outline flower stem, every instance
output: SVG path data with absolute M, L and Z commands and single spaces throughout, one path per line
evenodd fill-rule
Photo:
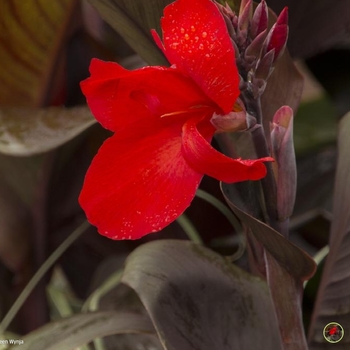
M 264 196 L 266 208 L 267 213 L 269 217 L 269 222 L 270 226 L 275 228 L 277 221 L 277 188 L 271 163 L 265 163 L 267 171 L 267 175 L 261 180 L 262 188 Z M 261 158 L 270 156 L 270 153 L 268 149 L 266 140 L 263 129 L 261 125 L 256 125 L 251 132 L 257 155 L 258 158 Z
M 196 196 L 206 201 L 212 205 L 222 213 L 227 219 L 235 230 L 237 232 L 243 231 L 242 230 L 241 225 L 236 217 L 228 207 L 222 203 L 222 202 L 212 195 L 200 189 L 198 189 L 196 193 Z
M 185 214 L 183 214 L 176 220 L 177 222 L 185 232 L 188 237 L 191 241 L 196 243 L 203 244 L 203 242 L 198 232 L 192 223 Z
M 101 298 L 109 292 L 119 284 L 122 276 L 123 270 L 117 270 L 104 281 L 101 286 L 94 291 L 88 298 L 84 304 L 82 308 L 82 312 L 86 312 L 91 311 L 89 312 L 97 311 L 99 307 L 99 303 Z M 104 350 L 106 349 L 103 338 L 95 338 L 93 341 L 96 350 Z
M 122 276 L 123 270 L 118 270 L 108 277 L 88 298 L 84 304 L 81 311 L 85 312 L 90 311 L 90 312 L 97 311 L 99 307 L 99 303 L 100 299 L 119 284 Z

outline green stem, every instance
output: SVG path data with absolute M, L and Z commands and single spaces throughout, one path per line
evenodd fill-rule
M 85 220 L 74 232 L 67 237 L 65 241 L 61 243 L 45 262 L 37 271 L 23 290 L 2 321 L 0 325 L 0 334 L 4 333 L 26 300 L 38 283 L 49 270 L 56 262 L 61 256 L 71 245 L 75 241 L 86 231 L 90 224 Z
M 100 299 L 115 287 L 119 284 L 122 274 L 123 270 L 118 270 L 107 278 L 102 284 L 102 285 L 93 292 L 86 301 L 83 306 L 82 309 L 83 312 L 92 311 L 90 312 L 96 311 L 98 310 L 99 304 Z
M 177 220 L 177 222 L 185 232 L 187 236 L 188 236 L 190 240 L 196 243 L 203 244 L 203 242 L 198 232 L 192 223 L 185 214 L 182 214 Z
M 212 205 L 223 214 L 230 223 L 237 234 L 239 239 L 238 248 L 234 254 L 229 257 L 230 261 L 235 261 L 239 259 L 244 253 L 246 248 L 246 243 L 244 235 L 242 231 L 242 228 L 240 223 L 236 217 L 227 206 L 211 194 L 200 189 L 197 189 L 196 196 L 206 201 Z
M 228 207 L 215 197 L 212 195 L 200 189 L 198 189 L 196 193 L 196 196 L 206 201 L 212 205 L 222 213 L 227 219 L 235 230 L 236 232 L 240 232 L 241 230 L 241 226 L 238 220 Z
M 99 306 L 100 299 L 115 287 L 119 284 L 122 276 L 122 270 L 118 270 L 106 279 L 99 288 L 94 291 L 89 297 L 84 304 L 82 308 L 83 312 L 91 311 L 92 312 L 98 310 Z M 96 350 L 106 350 L 104 343 L 103 338 L 95 338 L 93 341 Z

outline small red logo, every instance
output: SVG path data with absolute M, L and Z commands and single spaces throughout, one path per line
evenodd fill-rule
M 338 323 L 334 322 L 331 322 L 325 326 L 323 331 L 323 335 L 326 340 L 331 343 L 336 343 L 340 341 L 343 338 L 344 334 L 344 330 L 342 326 Z

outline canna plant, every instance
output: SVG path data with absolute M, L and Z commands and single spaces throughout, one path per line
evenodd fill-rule
M 305 283 L 316 273 L 316 263 L 307 253 L 290 240 L 290 221 L 296 200 L 297 172 L 293 132 L 295 115 L 299 106 L 303 80 L 291 61 L 287 48 L 289 32 L 288 7 L 283 8 L 276 17 L 264 0 L 257 4 L 249 0 L 229 4 L 210 0 L 141 1 L 89 0 L 101 15 L 144 60 L 142 67 L 127 69 L 117 62 L 93 58 L 89 67 L 89 77 L 81 81 L 80 87 L 89 108 L 71 109 L 80 116 L 69 135 L 49 143 L 43 148 L 36 146 L 27 151 L 22 147 L 17 155 L 26 156 L 57 147 L 74 138 L 96 121 L 109 132 L 87 169 L 78 199 L 88 221 L 102 235 L 114 241 L 144 240 L 86 301 L 79 313 L 47 325 L 27 335 L 10 349 L 81 349 L 134 348 L 185 350 L 279 349 L 284 350 L 328 349 L 332 341 L 340 339 L 339 348 L 346 349 L 350 342 L 347 330 L 349 325 L 346 263 L 349 259 L 346 252 L 348 225 L 348 200 L 342 191 L 348 188 L 347 135 L 349 116 L 343 117 L 339 138 L 339 165 L 334 200 L 335 213 L 331 231 L 331 247 L 308 333 L 304 326 L 302 302 Z M 246 249 L 243 257 L 221 255 L 205 244 L 184 214 L 196 197 L 204 198 L 222 211 L 232 223 L 236 235 L 242 235 Z M 24 291 L 25 297 L 68 246 L 86 230 L 89 225 L 85 222 L 54 254 L 55 258 L 44 264 Z M 123 291 L 137 306 L 127 300 L 120 310 L 99 311 L 99 301 L 112 290 Z M 176 222 L 180 223 L 192 240 L 157 239 L 157 233 Z M 213 178 L 226 201 L 227 207 L 200 188 L 204 175 Z M 68 121 L 71 114 L 63 107 L 48 107 L 41 103 L 40 114 L 52 118 L 52 110 L 58 109 Z M 101 337 L 118 334 L 121 343 L 111 348 Z M 8 315 L 0 325 L 3 335 L 11 320 Z M 6 152 L 11 153 L 11 147 L 6 146 Z M 48 138 L 45 132 L 39 138 Z
M 254 12 L 252 1 L 243 1 L 237 16 L 228 5 L 222 6 L 210 0 L 185 1 L 178 0 L 166 7 L 161 21 L 162 39 L 153 31 L 155 41 L 170 63 L 170 67 L 154 66 L 128 71 L 115 63 L 93 60 L 90 67 L 91 76 L 81 85 L 92 113 L 105 128 L 112 130 L 115 134 L 103 144 L 88 170 L 80 198 L 80 202 L 90 222 L 97 226 L 100 233 L 114 239 L 134 239 L 162 229 L 181 215 L 193 199 L 201 178 L 205 174 L 222 181 L 222 189 L 228 203 L 241 221 L 249 243 L 251 269 L 267 282 L 273 304 L 270 311 L 278 325 L 272 347 L 289 349 L 306 348 L 300 309 L 303 281 L 312 276 L 315 266 L 310 257 L 288 241 L 288 221 L 293 209 L 296 186 L 296 171 L 293 141 L 293 110 L 287 106 L 281 106 L 270 121 L 270 130 L 264 130 L 264 116 L 261 107 L 261 98 L 275 66 L 285 50 L 288 34 L 288 13 L 285 7 L 272 27 L 268 29 L 268 11 L 265 1 L 261 2 Z M 248 159 L 221 154 L 209 144 L 215 134 L 219 141 L 233 132 L 244 132 L 250 134 L 253 151 Z M 159 333 L 163 334 L 165 343 L 170 336 L 164 328 L 170 325 L 158 321 L 141 286 L 125 272 L 124 281 L 139 293 Z M 233 184 L 243 182 L 242 187 L 252 187 L 251 194 L 258 199 L 252 212 L 244 210 L 245 201 L 249 201 Z M 156 242 L 153 249 L 166 250 L 173 246 L 174 260 L 181 249 L 190 249 L 182 242 Z M 193 295 L 173 300 L 179 310 L 186 306 L 181 303 L 188 298 L 197 310 L 205 301 L 196 301 Z M 187 334 L 184 323 L 193 328 L 197 318 L 203 318 L 200 313 L 185 321 L 177 320 Z M 201 341 L 197 348 L 212 348 L 213 344 Z M 243 336 L 238 342 L 241 347 L 248 347 L 247 339 Z M 291 250 L 290 261 L 286 261 L 284 249 Z M 184 348 L 190 344 L 179 345 L 177 339 L 173 346 Z M 167 271 L 161 269 L 156 276 L 167 275 Z M 236 205 L 236 199 L 240 197 L 243 203 Z M 136 253 L 143 259 L 141 247 Z M 235 143 L 229 139 L 229 143 L 235 150 Z M 286 309 L 286 302 L 293 307 Z M 261 323 L 258 316 L 256 322 Z

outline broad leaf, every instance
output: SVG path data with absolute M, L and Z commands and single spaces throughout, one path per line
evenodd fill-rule
M 101 15 L 125 40 L 133 49 L 137 53 L 149 64 L 157 64 L 168 65 L 167 61 L 154 42 L 150 33 L 150 29 L 157 29 L 160 33 L 160 19 L 162 15 L 164 7 L 173 1 L 169 0 L 150 0 L 146 1 L 126 0 L 88 0 L 98 11 Z
M 34 1 L 9 0 L 0 2 L 0 23 L 1 27 L 0 42 L 0 59 L 1 63 L 0 78 L 0 105 L 25 106 L 38 107 L 47 104 L 51 95 L 59 92 L 52 89 L 62 87 L 62 56 L 59 55 L 67 35 L 78 1 L 74 0 L 42 0 Z M 61 81 L 57 81 L 53 84 L 52 78 L 55 74 Z
M 150 334 L 154 333 L 154 329 L 148 318 L 132 313 L 107 311 L 92 313 L 80 314 L 54 322 L 48 324 L 22 338 L 24 344 L 10 347 L 9 350 L 63 350 L 74 349 L 90 342 L 97 337 L 103 337 L 108 335 L 134 333 L 140 334 Z
M 154 324 L 164 348 L 168 350 L 196 350 L 281 349 L 279 332 L 268 289 L 265 283 L 258 278 L 250 275 L 219 255 L 200 245 L 188 241 L 158 240 L 141 246 L 132 253 L 127 260 L 125 270 L 122 281 L 134 289 L 142 301 Z
M 307 348 L 301 314 L 301 302 L 303 286 L 302 282 L 312 276 L 315 270 L 316 265 L 312 259 L 304 252 L 271 227 L 245 212 L 245 208 L 242 204 L 241 200 L 246 201 L 248 197 L 242 198 L 235 196 L 241 192 L 235 189 L 235 185 L 222 184 L 222 190 L 227 202 L 233 211 L 241 221 L 247 235 L 251 266 L 253 271 L 257 271 L 261 274 L 265 275 L 270 288 L 283 339 L 283 345 L 285 350 L 302 350 Z
M 43 109 L 34 109 L 15 107 L 0 107 L 0 152 L 8 155 L 27 156 L 45 152 L 54 149 L 72 139 L 94 123 L 95 121 L 87 107 L 78 107 L 67 109 L 63 107 L 51 107 Z
M 349 349 L 350 345 L 350 335 L 348 331 L 350 328 L 350 309 L 349 305 L 350 293 L 350 275 L 349 271 L 350 257 L 350 156 L 349 152 L 350 148 L 350 112 L 341 121 L 339 126 L 338 157 L 338 161 L 333 203 L 333 216 L 330 239 L 330 251 L 327 257 L 312 319 L 309 335 L 310 349 L 314 350 L 331 348 L 334 345 L 326 342 L 323 337 L 322 331 L 325 325 L 330 322 L 338 322 L 345 328 L 344 337 L 341 342 L 337 343 L 337 349 Z
M 311 278 L 314 273 L 316 268 L 316 264 L 310 256 L 272 228 L 245 211 L 245 208 L 242 203 L 249 201 L 249 197 L 239 197 L 235 187 L 237 185 L 229 185 L 222 182 L 222 191 L 229 206 L 245 226 L 249 227 L 257 241 L 259 241 L 264 247 L 278 262 L 285 269 L 293 276 L 297 279 L 304 280 Z

